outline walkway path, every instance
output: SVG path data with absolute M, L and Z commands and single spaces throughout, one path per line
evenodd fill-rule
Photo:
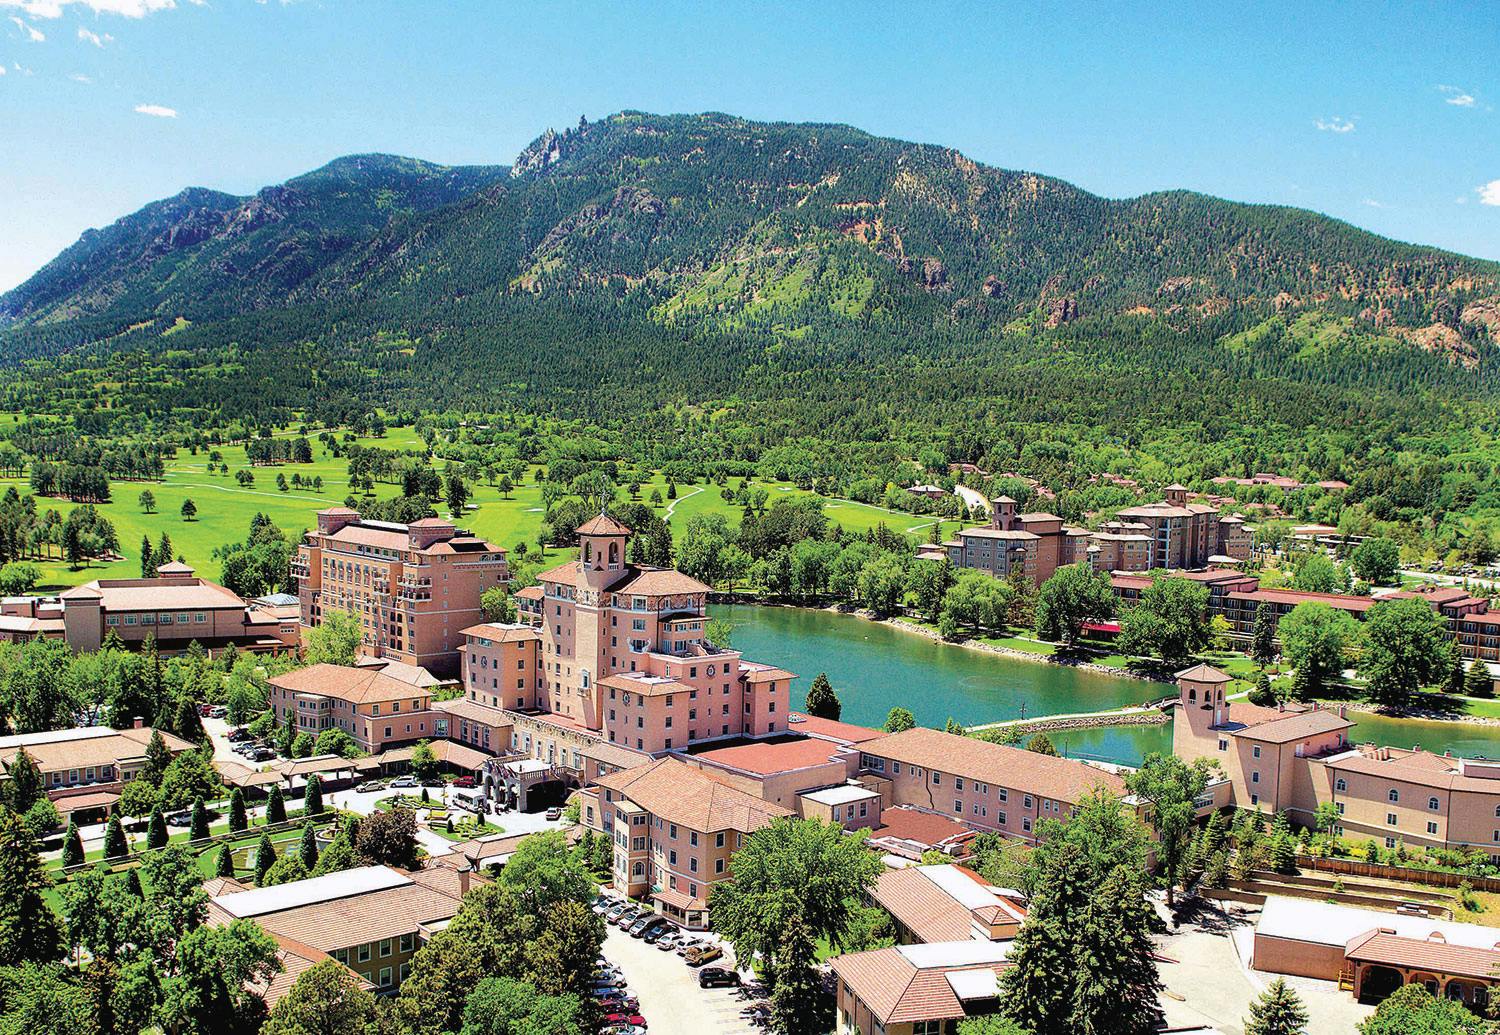
M 685 494 L 681 495 L 669 504 L 663 516 L 664 521 L 670 521 L 677 505 L 687 499 L 705 490 L 700 486 Z
M 1143 705 L 1088 712 L 1048 714 L 1018 718 L 974 725 L 965 728 L 971 732 L 1015 726 L 1025 726 L 1044 722 L 1080 719 L 1108 718 L 1112 717 L 1154 713 L 1160 711 L 1155 706 Z

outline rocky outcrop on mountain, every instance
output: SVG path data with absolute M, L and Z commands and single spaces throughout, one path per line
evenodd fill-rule
M 530 173 L 540 172 L 561 161 L 564 156 L 564 137 L 549 128 L 535 141 L 518 155 L 511 168 L 511 176 L 517 178 Z
M 1066 323 L 1076 320 L 1082 315 L 1078 302 L 1072 297 L 1052 299 L 1048 304 L 1047 308 L 1046 327 L 1054 328 Z

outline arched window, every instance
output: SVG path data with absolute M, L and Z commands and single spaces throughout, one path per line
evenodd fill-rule
M 1429 810 L 1434 811 L 1438 811 L 1440 808 L 1440 803 L 1438 798 L 1434 796 L 1429 798 L 1428 805 Z
M 611 566 L 618 564 L 619 556 L 618 554 L 619 546 L 617 542 L 611 542 L 609 549 L 609 562 Z
M 1342 778 L 1337 778 L 1335 785 L 1335 790 L 1339 792 L 1343 792 L 1347 790 L 1347 784 L 1346 780 Z
M 1196 702 L 1196 688 L 1189 688 L 1188 700 L 1191 702 Z
M 584 557 L 585 563 L 592 562 L 592 542 L 586 540 L 584 546 Z

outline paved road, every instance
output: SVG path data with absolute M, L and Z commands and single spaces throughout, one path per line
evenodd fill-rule
M 630 991 L 639 999 L 641 1015 L 646 1019 L 651 1035 L 704 1035 L 722 1033 L 745 1035 L 762 1031 L 739 1013 L 748 1004 L 736 991 L 728 989 L 699 989 L 696 978 L 697 971 L 691 968 L 674 952 L 662 951 L 609 926 L 603 951 L 605 956 L 620 967 Z M 715 966 L 727 965 L 720 961 Z

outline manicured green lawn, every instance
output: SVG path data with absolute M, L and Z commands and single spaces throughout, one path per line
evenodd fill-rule
M 174 551 L 206 578 L 217 579 L 221 569 L 212 552 L 223 544 L 244 539 L 254 514 L 264 513 L 286 532 L 296 535 L 313 525 L 317 510 L 342 504 L 349 491 L 345 459 L 331 456 L 314 432 L 308 436 L 313 448 L 313 463 L 250 468 L 242 446 L 218 447 L 231 473 L 207 474 L 208 454 L 182 451 L 168 465 L 163 482 L 112 482 L 112 501 L 96 506 L 116 527 L 124 559 L 108 563 L 92 563 L 76 571 L 58 557 L 36 561 L 42 572 L 40 591 L 55 591 L 96 579 L 139 577 L 142 535 L 156 543 L 166 532 Z M 532 470 L 512 492 L 503 496 L 498 488 L 479 481 L 460 525 L 510 551 L 523 541 L 534 553 L 543 515 L 542 496 Z M 722 498 L 720 485 L 678 485 L 678 500 L 667 500 L 667 481 L 659 474 L 641 486 L 640 501 L 649 502 L 654 489 L 664 500 L 659 508 L 679 537 L 693 516 L 718 512 L 737 525 L 740 509 Z M 861 533 L 883 523 L 896 532 L 912 529 L 923 540 L 932 519 L 894 512 L 848 500 L 829 499 L 824 505 L 828 517 L 851 532 Z M 359 439 L 361 444 L 390 450 L 421 449 L 424 445 L 411 428 L 397 428 L 381 439 Z M 815 495 L 785 484 L 751 482 L 768 491 L 769 501 Z M 322 478 L 322 489 L 294 488 L 280 492 L 276 475 Z M 75 504 L 59 498 L 38 499 L 41 510 L 54 509 L 65 517 Z M 30 491 L 26 479 L 0 478 L 0 492 L 13 485 L 22 495 Z M 398 484 L 376 483 L 376 497 L 383 500 L 400 494 Z M 185 499 L 192 499 L 198 511 L 195 521 L 183 520 L 180 511 Z M 137 502 L 142 491 L 150 491 L 157 503 L 148 515 Z M 254 485 L 239 486 L 234 473 L 249 468 L 256 478 Z M 573 555 L 572 551 L 549 549 L 548 556 L 560 563 Z

